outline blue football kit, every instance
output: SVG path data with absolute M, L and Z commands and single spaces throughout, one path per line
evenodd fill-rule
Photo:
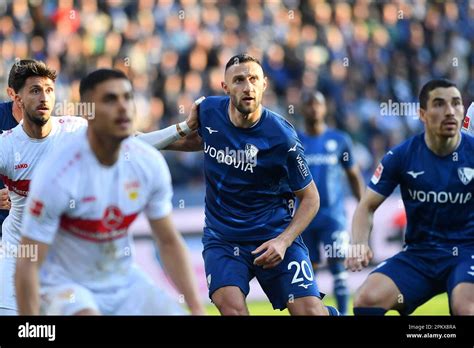
M 19 124 L 14 117 L 12 111 L 13 102 L 4 102 L 0 104 L 0 135 L 4 131 L 9 130 L 13 128 Z M 0 209 L 0 227 L 5 219 L 8 215 L 8 210 Z M 5 187 L 2 181 L 0 179 L 0 189 L 3 189 Z M 1 237 L 1 232 L 0 235 Z
M 387 153 L 377 168 L 369 184 L 370 189 L 386 197 L 399 185 L 407 216 L 407 224 L 404 250 L 379 265 L 373 272 L 379 272 L 386 275 L 393 280 L 403 296 L 404 306 L 401 314 L 409 314 L 422 304 L 437 294 L 447 291 L 450 299 L 452 291 L 457 284 L 464 282 L 474 283 L 474 201 L 472 197 L 474 190 L 474 138 L 462 133 L 460 143 L 454 152 L 446 156 L 438 156 L 428 148 L 422 133 L 407 140 Z
M 302 146 L 292 125 L 283 118 L 263 107 L 261 117 L 257 123 L 250 128 L 238 128 L 231 123 L 228 112 L 230 101 L 229 97 L 208 97 L 200 104 L 199 111 L 200 124 L 198 132 L 202 139 L 204 150 L 204 168 L 206 184 L 205 213 L 205 223 L 203 239 L 203 255 L 210 296 L 218 289 L 225 286 L 238 286 L 246 297 L 249 291 L 249 281 L 255 276 L 275 309 L 285 309 L 288 301 L 298 297 L 311 296 L 320 296 L 312 271 L 308 251 L 301 238 L 297 238 L 287 250 L 283 261 L 273 269 L 265 269 L 252 263 L 257 256 L 250 253 L 261 244 L 281 234 L 290 223 L 294 210 L 295 196 L 294 192 L 306 188 L 313 180 L 307 165 Z

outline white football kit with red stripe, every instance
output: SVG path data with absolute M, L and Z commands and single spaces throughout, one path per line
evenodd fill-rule
M 158 219 L 170 215 L 172 208 L 172 190 L 170 173 L 163 156 L 152 147 L 135 138 L 128 138 L 122 142 L 119 158 L 113 166 L 105 166 L 100 164 L 91 149 L 85 134 L 79 134 L 75 139 L 48 157 L 35 173 L 27 203 L 22 230 L 23 235 L 37 241 L 51 245 L 40 271 L 42 302 L 42 314 L 72 314 L 86 308 L 94 308 L 104 314 L 180 314 L 184 313 L 178 303 L 156 288 L 149 279 L 138 269 L 133 260 L 132 238 L 127 232 L 130 225 L 141 211 L 150 219 Z
M 42 139 L 31 138 L 25 133 L 22 123 L 10 130 L 3 133 L 0 137 L 0 175 L 8 188 L 11 202 L 11 208 L 8 216 L 2 224 L 2 247 L 6 250 L 10 248 L 16 248 L 20 240 L 20 233 L 22 217 L 30 182 L 33 172 L 38 164 L 42 163 L 50 152 L 55 148 L 59 147 L 74 133 L 80 129 L 86 129 L 87 121 L 81 117 L 68 116 L 52 117 L 52 128 L 50 134 Z M 7 309 L 16 310 L 16 302 L 13 284 L 13 278 L 15 267 L 15 257 L 3 252 L 0 261 L 0 309 Z
M 463 121 L 463 123 L 462 130 L 469 134 L 474 136 L 474 102 L 471 104 L 467 110 L 466 115 Z

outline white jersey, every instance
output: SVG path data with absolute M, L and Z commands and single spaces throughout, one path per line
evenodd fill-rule
M 29 184 L 36 167 L 44 161 L 49 153 L 55 148 L 60 147 L 65 140 L 78 130 L 87 127 L 87 121 L 81 117 L 69 116 L 64 116 L 60 117 L 51 117 L 52 123 L 52 129 L 49 135 L 42 139 L 38 139 L 30 138 L 25 132 L 21 123 L 14 128 L 3 133 L 0 137 L 0 175 L 9 190 L 9 195 L 11 202 L 11 208 L 8 216 L 2 224 L 3 242 L 15 245 L 19 244 L 20 236 L 20 231 L 23 211 L 29 189 Z
M 463 123 L 462 130 L 471 135 L 474 136 L 474 102 L 472 102 L 467 111 Z
M 149 219 L 159 219 L 171 213 L 172 207 L 172 194 L 171 177 L 166 162 L 161 154 L 149 145 L 135 138 L 128 138 L 122 142 L 119 158 L 115 164 L 109 167 L 101 165 L 92 151 L 85 134 L 80 134 L 63 148 L 55 152 L 44 161 L 35 173 L 27 203 L 23 224 L 22 235 L 51 246 L 40 272 L 41 287 L 55 286 L 72 282 L 84 286 L 92 291 L 112 291 L 128 284 L 133 264 L 132 238 L 127 229 L 139 213 L 143 211 Z

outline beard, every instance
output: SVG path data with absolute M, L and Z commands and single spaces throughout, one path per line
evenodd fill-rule
M 256 104 L 247 106 L 239 103 L 236 96 L 231 96 L 231 101 L 234 107 L 243 115 L 248 115 L 256 111 L 260 103 L 257 99 L 255 99 L 255 103 Z
M 48 117 L 44 116 L 36 116 L 25 109 L 26 118 L 31 122 L 40 127 L 42 127 L 48 122 L 49 116 Z

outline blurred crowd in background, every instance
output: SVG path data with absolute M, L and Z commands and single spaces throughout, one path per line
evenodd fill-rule
M 137 129 L 148 132 L 184 120 L 194 99 L 202 95 L 220 95 L 225 63 L 234 54 L 246 52 L 259 58 L 270 83 L 264 97 L 264 105 L 286 117 L 299 129 L 303 126 L 298 106 L 303 89 L 320 89 L 325 95 L 329 105 L 328 123 L 348 132 L 354 141 L 357 159 L 366 177 L 370 176 L 379 159 L 389 148 L 423 128 L 415 114 L 382 114 L 382 103 L 416 103 L 419 91 L 424 82 L 434 77 L 445 77 L 457 82 L 467 107 L 474 95 L 474 1 L 463 0 L 455 1 L 375 1 L 273 0 L 221 1 L 169 0 L 0 0 L 0 98 L 8 100 L 5 90 L 8 73 L 16 58 L 31 58 L 43 60 L 60 73 L 55 87 L 57 103 L 78 101 L 79 80 L 88 72 L 98 67 L 114 67 L 125 71 L 133 82 L 137 107 Z M 190 188 L 203 185 L 202 153 L 174 153 L 166 151 L 175 186 Z

